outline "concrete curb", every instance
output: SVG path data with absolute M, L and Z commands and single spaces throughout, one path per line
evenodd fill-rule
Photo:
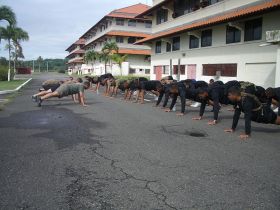
M 19 86 L 15 89 L 14 90 L 10 90 L 0 91 L 0 95 L 6 94 L 13 93 L 18 91 L 32 80 L 32 78 L 29 79 L 25 82 Z

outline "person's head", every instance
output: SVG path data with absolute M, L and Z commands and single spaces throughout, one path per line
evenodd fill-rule
M 79 83 L 83 83 L 83 79 L 81 78 L 77 78 L 77 82 Z
M 236 102 L 241 100 L 241 89 L 238 87 L 231 87 L 230 89 L 229 87 L 228 94 L 228 99 L 233 102 Z
M 266 92 L 266 97 L 269 98 L 271 98 L 275 96 L 275 92 L 273 88 L 270 87 L 266 89 L 265 94 Z
M 71 76 L 69 78 L 70 81 L 73 81 L 74 78 Z
M 83 85 L 85 89 L 89 89 L 90 85 L 90 82 L 86 81 L 82 83 L 84 84 Z
M 199 88 L 198 92 L 198 96 L 200 99 L 204 99 L 208 98 L 209 94 L 207 90 L 208 89 L 203 88 Z
M 210 85 L 214 83 L 214 79 L 210 79 L 209 82 Z

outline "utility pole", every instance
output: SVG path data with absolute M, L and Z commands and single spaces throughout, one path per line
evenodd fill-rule
M 48 71 L 48 60 L 47 62 L 47 73 Z
M 34 73 L 35 71 L 35 67 L 34 60 L 32 60 L 33 62 L 33 67 L 32 68 Z

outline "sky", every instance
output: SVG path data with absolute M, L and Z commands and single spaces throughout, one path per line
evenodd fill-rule
M 0 0 L 0 5 L 6 5 L 11 7 L 16 14 L 18 23 L 18 27 L 22 28 L 29 33 L 30 41 L 22 43 L 25 57 L 25 60 L 37 59 L 40 55 L 44 58 L 64 58 L 68 53 L 64 50 L 73 43 L 100 19 L 112 10 L 139 3 L 152 5 L 152 0 L 74 0 Z M 7 52 L 4 47 L 6 42 L 1 42 L 0 47 L 0 57 L 7 57 Z M 5 22 L 0 22 L 0 26 L 5 26 Z

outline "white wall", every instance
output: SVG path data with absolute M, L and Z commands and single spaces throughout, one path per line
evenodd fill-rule
M 153 22 L 152 33 L 157 33 L 157 32 L 172 28 L 173 27 L 179 26 L 183 24 L 191 23 L 191 22 L 211 16 L 215 15 L 218 13 L 222 13 L 251 3 L 258 2 L 260 1 L 258 0 L 225 0 L 209 6 L 190 13 L 184 15 L 176 18 L 172 18 L 173 10 L 173 4 L 172 2 L 167 5 L 167 7 L 171 9 L 171 12 L 169 9 L 168 16 L 168 21 L 164 23 L 157 25 L 156 22 L 156 10 L 153 14 Z M 265 2 L 264 0 L 261 1 Z M 160 0 L 156 1 L 157 2 Z
M 155 41 L 152 50 L 152 60 L 151 65 L 154 66 L 169 65 L 171 58 L 175 66 L 178 62 L 178 58 L 181 58 L 181 65 L 192 64 L 197 64 L 197 79 L 207 81 L 212 77 L 202 76 L 202 64 L 237 63 L 237 78 L 229 77 L 221 77 L 222 82 L 234 79 L 243 80 L 248 80 L 252 82 L 257 81 L 257 85 L 262 85 L 266 86 L 268 85 L 267 81 L 261 82 L 261 79 L 256 80 L 254 77 L 248 78 L 246 71 L 248 71 L 248 65 L 253 64 L 267 64 L 267 66 L 262 66 L 270 70 L 267 72 L 263 71 L 264 79 L 269 74 L 273 74 L 273 64 L 280 61 L 277 61 L 277 46 L 258 47 L 259 45 L 265 42 L 265 32 L 271 30 L 280 30 L 280 21 L 277 20 L 280 16 L 280 10 L 263 15 L 263 39 L 258 41 L 246 42 L 243 41 L 244 33 L 241 34 L 242 39 L 240 43 L 226 45 L 226 25 L 224 24 L 213 27 L 213 38 L 211 47 L 193 49 L 189 49 L 189 38 L 187 33 L 181 34 L 181 50 L 176 52 L 166 53 L 165 50 L 165 45 L 163 42 L 162 53 L 160 54 L 154 54 Z M 152 69 L 151 74 L 151 79 L 156 79 Z M 186 75 L 181 77 L 181 79 L 186 79 Z M 266 79 L 271 81 L 271 76 Z M 183 57 L 183 53 L 185 53 L 185 57 Z M 273 87 L 275 84 L 271 84 Z

